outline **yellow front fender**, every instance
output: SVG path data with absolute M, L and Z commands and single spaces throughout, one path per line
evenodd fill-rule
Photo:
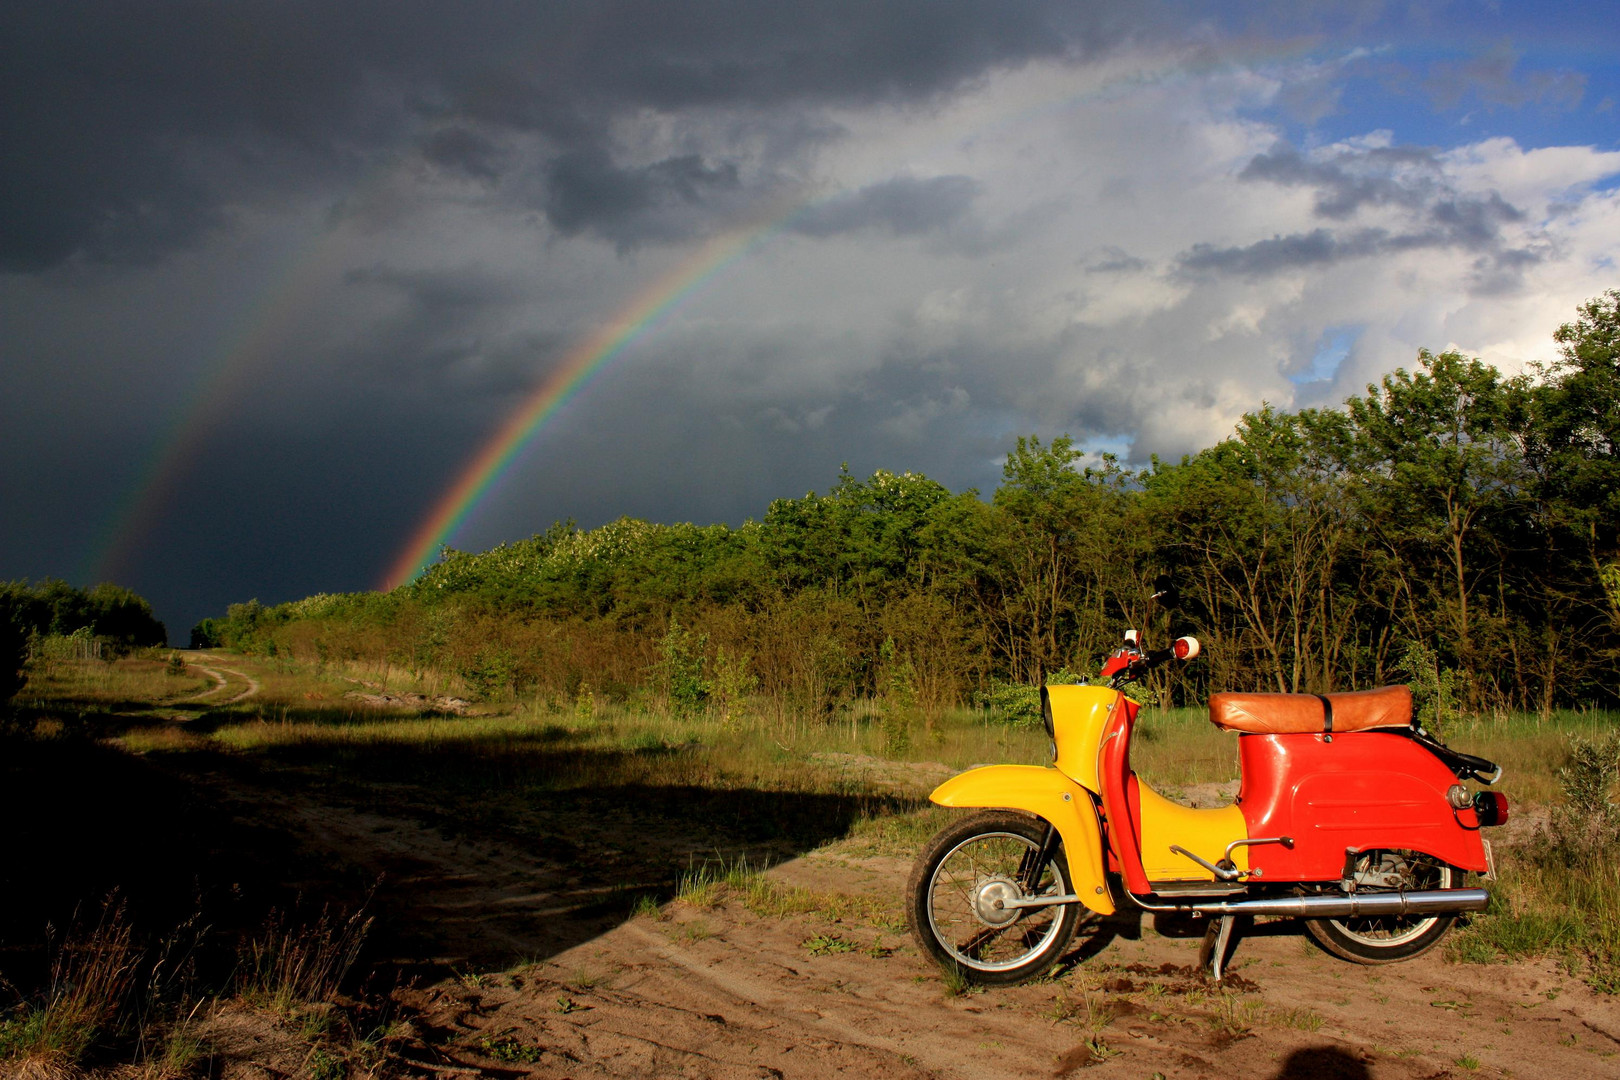
M 1009 808 L 1036 814 L 1058 829 L 1067 858 L 1074 890 L 1088 908 L 1106 916 L 1116 911 L 1106 884 L 1100 828 L 1089 794 L 1054 768 L 1027 766 L 997 765 L 970 770 L 947 781 L 930 794 L 931 801 L 945 806 L 967 808 Z

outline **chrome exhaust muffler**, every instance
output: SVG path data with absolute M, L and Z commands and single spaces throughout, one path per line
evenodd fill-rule
M 1266 915 L 1313 918 L 1364 917 L 1449 914 L 1484 910 L 1488 903 L 1488 893 L 1482 889 L 1446 889 L 1405 892 L 1378 892 L 1273 898 L 1188 904 L 1154 910 L 1173 910 L 1206 915 Z

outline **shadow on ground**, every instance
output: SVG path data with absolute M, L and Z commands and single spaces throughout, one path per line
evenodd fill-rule
M 241 753 L 222 752 L 212 744 L 138 756 L 96 738 L 141 725 L 127 717 L 89 717 L 54 738 L 11 736 L 0 750 L 0 814 L 14 825 L 12 849 L 0 869 L 0 973 L 22 988 L 45 976 L 46 926 L 66 926 L 77 907 L 118 891 L 139 931 L 157 937 L 197 913 L 224 940 L 252 933 L 278 910 L 311 918 L 325 907 L 349 912 L 363 905 L 378 917 L 365 957 L 372 969 L 435 978 L 456 971 L 500 969 L 553 956 L 623 923 L 642 899 L 669 900 L 683 874 L 704 863 L 759 867 L 784 860 L 846 834 L 859 818 L 911 809 L 917 801 L 859 791 L 760 790 L 730 777 L 698 748 L 630 750 L 583 748 L 562 728 L 428 745 L 312 743 Z
M 1363 1059 L 1335 1046 L 1297 1049 L 1288 1056 L 1273 1080 L 1371 1080 L 1371 1072 Z
M 298 877 L 296 867 L 307 861 L 294 838 L 276 829 L 226 815 L 208 793 L 145 760 L 87 736 L 89 725 L 76 726 L 50 738 L 0 734 L 0 820 L 6 823 L 5 859 L 0 860 L 0 974 L 24 992 L 39 985 L 46 975 L 48 940 L 91 918 L 110 896 L 122 904 L 139 937 L 158 939 L 200 912 L 222 941 L 261 927 L 272 910 L 295 911 L 302 905 L 297 889 L 284 884 Z M 351 890 L 337 890 L 332 899 L 339 900 Z

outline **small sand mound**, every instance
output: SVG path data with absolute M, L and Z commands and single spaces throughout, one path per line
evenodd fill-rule
M 413 693 L 371 693 L 360 691 L 349 691 L 344 697 L 373 707 L 406 708 L 418 711 L 435 711 L 457 715 L 465 714 L 472 703 L 459 698 L 443 696 L 432 697 Z

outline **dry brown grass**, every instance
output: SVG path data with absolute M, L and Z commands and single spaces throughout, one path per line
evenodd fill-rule
M 24 1004 L 0 1024 L 0 1062 L 22 1074 L 46 1077 L 70 1074 L 91 1049 L 119 1023 L 136 983 L 142 953 L 133 943 L 133 932 L 121 901 L 111 897 L 101 908 L 94 923 L 76 923 L 56 946 L 48 988 L 42 1001 Z
M 273 915 L 262 932 L 247 944 L 238 990 L 246 999 L 263 1003 L 281 1012 L 291 1012 L 301 1007 L 331 1003 L 354 964 L 373 921 L 359 912 L 344 918 L 324 909 L 314 924 L 292 925 L 282 917 Z

